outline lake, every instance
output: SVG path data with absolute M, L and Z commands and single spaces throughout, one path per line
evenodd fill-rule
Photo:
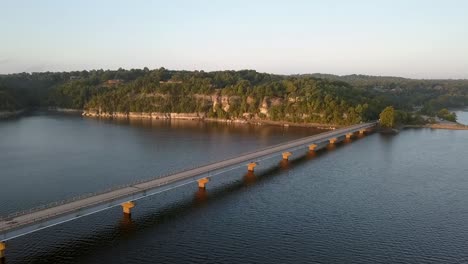
M 235 169 L 213 178 L 205 191 L 198 190 L 195 183 L 138 201 L 131 218 L 123 216 L 119 207 L 8 241 L 7 263 L 316 263 L 468 263 L 468 241 L 468 131 L 420 129 L 407 129 L 394 136 L 375 133 L 328 148 L 315 154 L 297 151 L 289 163 L 280 162 L 280 157 L 261 162 L 254 175 L 248 174 L 245 168 Z M 71 115 L 37 113 L 32 115 L 0 122 L 0 215 L 142 179 L 147 178 L 222 159 L 263 147 L 322 132 L 308 128 L 242 125 L 189 121 L 89 119 Z
M 459 110 L 453 111 L 456 113 L 457 117 L 457 122 L 467 125 L 468 125 L 468 109 L 463 109 L 465 110 Z

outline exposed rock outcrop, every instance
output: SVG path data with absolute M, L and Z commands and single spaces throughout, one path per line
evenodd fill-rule
M 92 109 L 83 111 L 82 115 L 90 117 L 100 117 L 123 118 L 132 118 L 155 119 L 176 119 L 197 120 L 204 119 L 206 114 L 202 113 L 172 113 L 150 112 L 131 112 L 127 113 L 121 112 L 109 112 L 101 111 L 98 109 Z

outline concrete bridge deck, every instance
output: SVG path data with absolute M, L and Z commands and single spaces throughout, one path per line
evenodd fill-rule
M 126 213 L 130 213 L 130 209 L 134 206 L 133 201 L 190 183 L 198 181 L 200 187 L 204 187 L 212 176 L 206 175 L 215 172 L 220 173 L 229 169 L 247 165 L 250 171 L 254 169 L 256 161 L 283 154 L 283 158 L 287 159 L 291 151 L 307 148 L 311 150 L 317 150 L 331 144 L 341 141 L 355 133 L 367 131 L 377 125 L 373 122 L 351 126 L 291 141 L 252 152 L 240 155 L 236 157 L 217 162 L 165 176 L 156 178 L 142 182 L 130 184 L 126 186 L 105 192 L 78 199 L 56 203 L 51 206 L 47 206 L 41 209 L 34 209 L 26 212 L 16 213 L 0 219 L 0 246 L 5 246 L 2 242 L 33 232 L 117 206 L 123 206 Z M 4 251 L 0 247 L 0 254 Z

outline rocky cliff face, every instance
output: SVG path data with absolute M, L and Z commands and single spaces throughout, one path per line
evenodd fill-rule
M 100 108 L 96 108 L 84 109 L 83 116 L 100 117 L 133 118 L 169 119 L 189 119 L 194 120 L 207 118 L 207 114 L 202 112 L 188 113 L 143 112 L 107 112 Z M 229 96 L 221 95 L 221 91 L 216 91 L 214 94 L 210 95 L 197 94 L 193 95 L 194 100 L 203 101 L 203 103 L 211 108 L 214 113 L 220 109 L 225 112 L 229 113 L 234 106 L 239 106 L 242 102 L 242 96 Z M 270 116 L 269 111 L 272 106 L 279 106 L 284 103 L 284 99 L 277 97 L 264 97 L 261 103 L 258 107 L 258 112 L 262 114 L 268 118 Z M 246 120 L 257 119 L 261 119 L 257 114 L 246 112 L 245 113 L 241 113 L 238 119 Z M 245 99 L 245 103 L 250 107 L 257 104 L 256 99 L 250 96 Z M 171 100 L 170 96 L 159 94 L 151 94 L 150 97 L 159 97 L 165 100 Z
M 180 119 L 197 120 L 205 118 L 205 113 L 172 113 L 150 112 L 131 112 L 127 113 L 121 112 L 111 112 L 113 113 L 101 111 L 99 110 L 87 110 L 83 111 L 83 116 L 96 117 L 101 117 L 124 118 L 136 118 L 159 119 Z
M 239 96 L 221 96 L 220 91 L 216 91 L 213 95 L 209 96 L 195 95 L 196 98 L 199 99 L 205 100 L 206 103 L 212 106 L 213 111 L 217 112 L 216 111 L 218 107 L 222 109 L 223 111 L 228 112 L 231 107 L 231 105 L 235 104 L 240 103 L 241 97 Z

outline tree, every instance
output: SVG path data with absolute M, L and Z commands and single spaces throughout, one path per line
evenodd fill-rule
M 380 118 L 380 124 L 382 127 L 391 128 L 394 126 L 395 120 L 395 112 L 393 106 L 388 106 L 381 112 L 379 116 Z
M 457 118 L 456 114 L 452 112 L 445 108 L 442 108 L 437 114 L 438 117 L 444 119 L 448 121 L 455 122 L 456 122 Z

